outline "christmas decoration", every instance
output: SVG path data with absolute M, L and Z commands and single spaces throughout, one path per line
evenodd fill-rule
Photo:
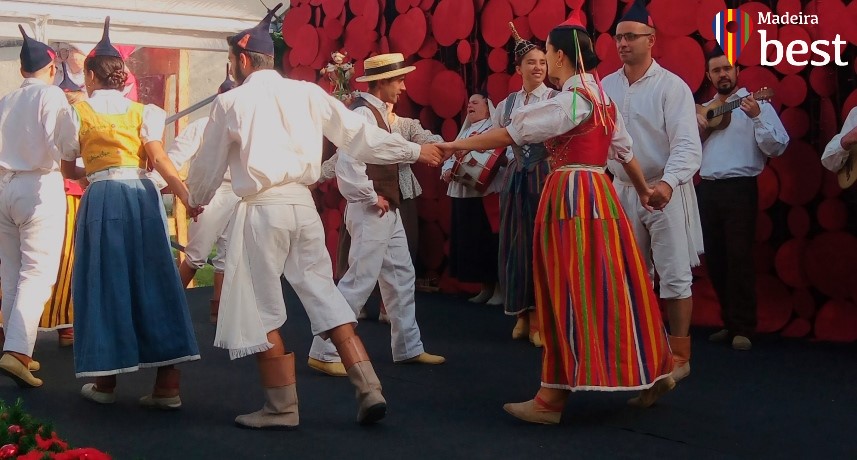
M 10 459 L 17 455 L 18 451 L 18 446 L 14 444 L 7 444 L 0 447 L 0 459 Z
M 52 424 L 39 421 L 24 412 L 22 399 L 18 399 L 13 406 L 0 399 L 0 447 L 0 460 L 14 458 L 28 460 L 42 460 L 46 459 L 67 460 L 85 459 L 90 460 L 108 460 L 112 457 L 105 453 L 92 448 L 81 448 L 71 449 L 68 443 L 59 438 L 53 429 Z
M 21 427 L 18 425 L 10 425 L 7 430 L 9 434 L 13 436 L 19 435 L 23 432 L 22 431 Z

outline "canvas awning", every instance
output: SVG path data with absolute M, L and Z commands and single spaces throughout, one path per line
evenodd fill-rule
M 153 47 L 180 48 L 192 50 L 226 50 L 224 37 L 257 24 L 268 10 L 259 0 L 54 0 L 35 1 L 0 0 L 0 38 L 21 38 L 17 27 L 20 23 L 39 40 L 90 43 L 95 43 L 100 39 L 105 16 L 111 16 L 111 39 L 114 43 Z M 264 0 L 267 5 L 273 7 L 278 0 Z M 287 9 L 289 0 L 282 0 Z

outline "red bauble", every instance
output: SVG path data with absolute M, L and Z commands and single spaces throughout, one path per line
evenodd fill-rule
M 19 435 L 23 432 L 22 428 L 18 425 L 10 425 L 8 428 L 8 433 L 13 436 Z
M 0 448 L 0 459 L 9 459 L 13 458 L 17 455 L 18 451 L 18 446 L 14 444 L 6 444 Z

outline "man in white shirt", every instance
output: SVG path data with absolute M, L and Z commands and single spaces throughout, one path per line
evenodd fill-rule
M 710 340 L 720 342 L 730 340 L 733 348 L 739 350 L 749 350 L 757 322 L 754 263 L 752 254 L 758 209 L 757 177 L 763 169 L 768 158 L 781 156 L 788 144 L 789 137 L 775 110 L 769 103 L 756 101 L 747 89 L 737 87 L 739 72 L 718 47 L 707 59 L 706 75 L 718 92 L 714 99 L 705 105 L 740 101 L 740 110 L 731 111 L 731 120 L 724 129 L 712 131 L 703 142 L 703 153 L 700 171 L 702 180 L 698 186 L 699 204 L 706 256 L 707 272 L 719 300 L 724 329 L 710 336 Z M 698 124 L 703 137 L 708 133 L 709 121 L 705 116 L 697 114 Z
M 832 138 L 826 146 L 821 159 L 823 166 L 832 172 L 837 173 L 845 166 L 850 154 L 850 150 L 857 146 L 857 107 L 855 107 L 848 114 L 842 128 L 841 132 Z
M 690 373 L 690 328 L 692 308 L 692 267 L 700 263 L 698 255 L 702 253 L 702 238 L 695 192 L 691 181 L 701 162 L 701 143 L 695 120 L 695 104 L 690 89 L 678 76 L 661 67 L 652 57 L 652 48 L 655 42 L 654 25 L 642 2 L 638 0 L 618 24 L 615 37 L 620 58 L 625 66 L 602 80 L 604 89 L 620 111 L 633 140 L 634 154 L 640 163 L 646 178 L 655 190 L 649 204 L 661 211 L 652 213 L 643 207 L 629 179 L 618 162 L 608 161 L 618 195 L 633 227 L 641 252 L 645 256 L 653 280 L 655 268 L 660 278 L 660 298 L 664 300 L 668 316 L 670 335 L 669 339 L 675 362 L 673 377 L 678 382 Z
M 229 39 L 229 58 L 238 87 L 215 98 L 201 149 L 192 163 L 187 181 L 192 207 L 209 203 L 229 167 L 234 191 L 241 198 L 230 224 L 225 278 L 214 346 L 229 349 L 232 359 L 256 353 L 267 401 L 260 411 L 236 417 L 236 424 L 248 428 L 289 429 L 299 424 L 293 352 L 286 353 L 279 329 L 287 318 L 280 280 L 283 273 L 297 293 L 309 316 L 313 333 L 332 340 L 357 391 L 359 423 L 368 425 L 385 417 L 386 407 L 380 384 L 363 345 L 354 332 L 355 314 L 333 283 L 331 262 L 326 248 L 323 228 L 309 188 L 319 178 L 323 137 L 363 160 L 377 163 L 424 162 L 437 167 L 444 157 L 435 145 L 421 147 L 369 124 L 315 84 L 286 79 L 273 70 L 274 46 L 268 30 L 279 3 L 257 27 L 243 31 Z
M 0 362 L 0 371 L 12 378 L 20 387 L 40 387 L 43 382 L 30 373 L 35 363 L 32 358 L 40 318 L 57 278 L 65 229 L 66 202 L 63 178 L 59 170 L 60 152 L 56 144 L 55 128 L 58 115 L 69 106 L 63 91 L 53 83 L 56 72 L 53 49 L 27 36 L 23 27 L 19 27 L 24 39 L 20 55 L 22 75 L 25 79 L 20 88 L 0 99 L 0 268 L 3 297 L 2 311 L 5 334 L 4 352 Z
M 377 283 L 391 324 L 391 344 L 394 363 L 442 364 L 445 358 L 425 353 L 415 315 L 415 273 L 399 208 L 401 197 L 398 165 L 366 164 L 341 147 L 335 168 L 339 191 L 348 202 L 344 216 L 346 229 L 351 238 L 347 271 L 336 286 L 356 314 L 361 310 Z M 404 76 L 416 67 L 405 65 L 403 54 L 391 53 L 372 57 L 364 61 L 365 73 L 356 80 L 369 83 L 369 92 L 361 92 L 351 105 L 355 113 L 384 130 L 390 131 L 386 103 L 395 103 L 405 87 Z M 315 337 L 309 355 L 309 367 L 335 375 L 327 370 L 331 363 L 338 363 L 340 358 L 330 341 Z
M 213 279 L 214 283 L 212 299 L 210 299 L 210 321 L 216 325 L 224 276 L 227 240 L 226 230 L 235 207 L 239 199 L 232 190 L 231 179 L 227 171 L 211 202 L 206 207 L 205 212 L 196 219 L 190 222 L 188 230 L 188 242 L 184 250 L 186 257 L 178 267 L 182 283 L 186 288 L 196 273 L 207 261 L 212 247 L 216 242 L 216 254 L 211 260 L 214 270 Z M 190 123 L 174 141 L 167 154 L 178 171 L 198 152 L 209 117 L 204 117 Z M 234 83 L 228 75 L 218 89 L 218 94 L 222 94 L 234 88 Z

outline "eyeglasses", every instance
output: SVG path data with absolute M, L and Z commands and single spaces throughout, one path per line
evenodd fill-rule
M 629 33 L 622 34 L 614 34 L 614 38 L 617 43 L 621 42 L 624 37 L 626 42 L 631 42 L 635 41 L 641 37 L 653 35 L 652 33 L 643 34 Z

